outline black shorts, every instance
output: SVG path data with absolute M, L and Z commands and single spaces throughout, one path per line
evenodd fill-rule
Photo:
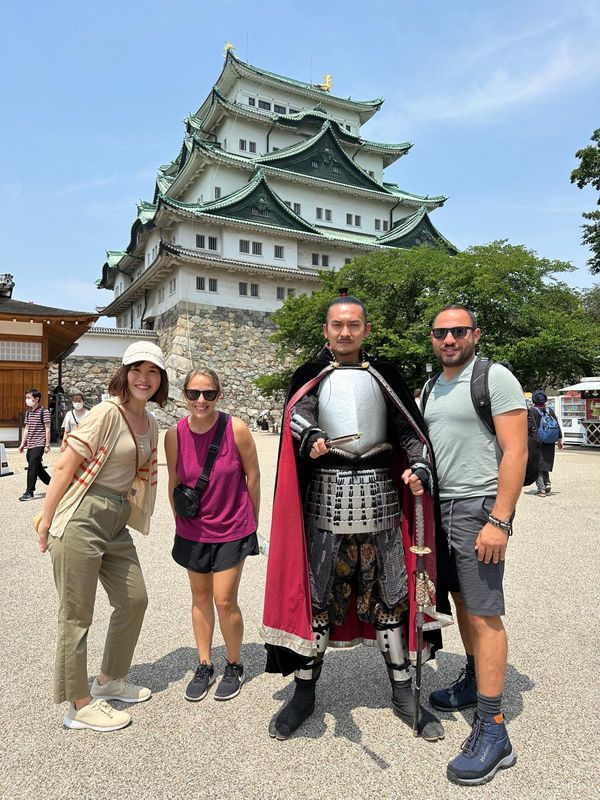
M 176 563 L 188 570 L 201 573 L 217 572 L 232 568 L 244 560 L 247 556 L 258 555 L 259 549 L 257 536 L 255 531 L 242 539 L 220 543 L 206 543 L 194 541 L 175 535 L 172 556 Z

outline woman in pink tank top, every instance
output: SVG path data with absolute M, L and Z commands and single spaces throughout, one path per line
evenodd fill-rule
M 172 555 L 175 561 L 187 570 L 192 594 L 192 623 L 198 650 L 199 664 L 185 694 L 186 700 L 197 701 L 204 699 L 215 678 L 211 652 L 216 610 L 227 651 L 226 667 L 215 693 L 215 700 L 227 700 L 239 695 L 244 678 L 241 651 L 243 636 L 243 619 L 238 603 L 238 590 L 245 558 L 259 553 L 256 533 L 260 499 L 260 473 L 254 440 L 246 424 L 236 417 L 228 417 L 226 425 L 207 485 L 201 495 L 200 512 L 192 519 L 177 516 L 173 501 L 173 491 L 179 483 L 194 487 L 202 472 L 222 414 L 216 406 L 222 394 L 218 375 L 211 369 L 196 369 L 187 374 L 182 392 L 191 413 L 167 431 L 165 442 L 169 479 L 169 496 L 176 524 L 176 532 Z

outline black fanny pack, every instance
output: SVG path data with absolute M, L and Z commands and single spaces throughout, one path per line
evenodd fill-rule
M 215 434 L 209 448 L 203 471 L 194 487 L 190 487 L 184 484 L 179 484 L 173 491 L 173 499 L 176 514 L 183 518 L 190 519 L 196 517 L 200 511 L 201 495 L 208 483 L 210 474 L 216 458 L 229 417 L 227 413 L 219 412 L 219 420 Z

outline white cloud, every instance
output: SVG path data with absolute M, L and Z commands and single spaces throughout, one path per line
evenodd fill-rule
M 597 49 L 575 48 L 564 40 L 543 63 L 532 66 L 534 59 L 530 57 L 527 64 L 516 64 L 493 69 L 484 80 L 472 81 L 457 91 L 414 99 L 407 104 L 402 112 L 404 117 L 417 121 L 452 120 L 486 120 L 521 104 L 542 99 L 576 82 L 600 79 L 600 53 Z M 508 58 L 505 63 L 511 64 Z

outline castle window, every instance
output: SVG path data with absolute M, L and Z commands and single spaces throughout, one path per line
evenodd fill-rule
M 215 186 L 214 191 L 214 195 L 215 199 L 220 199 L 221 197 L 221 187 Z
M 353 215 L 348 213 L 346 215 L 346 224 L 348 225 L 352 225 L 353 223 Z
M 158 303 L 162 303 L 164 301 L 165 297 L 165 291 L 164 287 L 160 287 L 158 291 Z
M 291 209 L 292 205 L 290 201 L 284 201 L 284 203 L 287 207 Z
M 250 286 L 250 295 L 253 297 L 259 297 L 259 284 L 255 283 L 251 283 Z
M 295 295 L 295 289 L 293 288 L 288 288 L 287 291 L 287 296 L 290 297 L 291 297 Z
M 216 278 L 209 278 L 209 292 L 217 292 L 218 288 L 218 282 Z
M 279 114 L 287 114 L 286 107 L 278 104 L 274 104 L 274 111 Z
M 264 110 L 271 110 L 271 103 L 266 101 L 261 100 L 259 99 L 258 103 L 258 107 Z
M 241 239 L 239 241 L 239 252 L 242 253 L 249 254 L 250 250 L 250 244 L 249 240 L 245 240 Z
M 284 246 L 280 245 L 274 245 L 274 257 L 278 259 L 283 259 L 284 257 Z
M 331 221 L 332 219 L 332 210 L 328 209 L 325 209 L 325 220 L 327 221 Z
M 137 317 L 141 317 L 142 315 L 142 304 L 140 303 L 139 302 L 136 306 L 136 315 Z
M 329 267 L 329 256 L 327 255 L 322 255 L 321 258 L 321 265 L 324 267 Z
M 239 142 L 239 150 L 242 151 L 246 151 L 247 149 L 247 140 L 243 139 L 240 139 Z
M 197 234 L 196 237 L 196 248 L 203 249 L 205 248 L 205 236 L 203 235 Z
M 345 258 L 344 263 L 346 265 L 351 263 L 352 261 L 352 259 L 350 258 Z
M 174 278 L 169 281 L 169 294 L 172 295 L 175 293 L 176 289 L 176 279 Z M 137 315 L 141 317 L 141 313 Z
M 334 173 L 338 173 L 340 172 L 340 168 L 339 165 L 335 164 L 332 165 L 332 170 Z
M 319 161 L 315 159 L 314 158 L 311 162 L 311 166 L 314 168 L 318 168 L 319 166 Z
M 248 292 L 248 286 L 246 282 L 239 282 L 239 295 L 242 296 L 247 296 Z
M 217 237 L 212 236 L 208 236 L 208 249 L 211 250 L 216 251 L 218 247 L 218 242 Z
M 355 215 L 354 218 L 354 225 L 360 227 L 361 225 L 361 216 L 359 215 Z
M 369 169 L 368 173 L 370 177 L 374 178 L 374 171 L 370 170 Z
M 323 219 L 323 208 L 319 207 L 317 207 L 316 210 L 316 218 L 319 219 Z
M 262 256 L 262 242 L 257 242 L 253 241 L 252 244 L 252 254 L 255 255 Z
M 312 253 L 312 260 L 311 262 L 313 266 L 318 266 L 319 264 L 319 254 L 317 253 Z
M 381 230 L 381 220 L 376 218 L 374 222 L 375 231 L 376 230 Z
M 389 223 L 386 219 L 382 221 L 383 231 L 388 231 L 389 227 Z
M 276 299 L 279 300 L 284 300 L 285 298 L 285 287 L 276 287 Z
M 250 153 L 256 153 L 257 151 L 257 146 L 256 142 L 250 141 L 248 143 L 248 148 Z
M 296 203 L 293 203 L 293 210 L 296 214 L 300 215 L 301 213 L 301 205 L 302 204 L 294 202 Z
M 252 207 L 251 212 L 253 216 L 269 217 L 270 216 L 270 212 L 269 208 L 262 208 Z
M 248 104 L 251 106 L 256 106 L 256 99 L 253 97 L 249 97 L 248 100 Z
M 196 290 L 199 291 L 204 291 L 205 289 L 205 277 L 201 276 L 197 276 L 196 279 Z

